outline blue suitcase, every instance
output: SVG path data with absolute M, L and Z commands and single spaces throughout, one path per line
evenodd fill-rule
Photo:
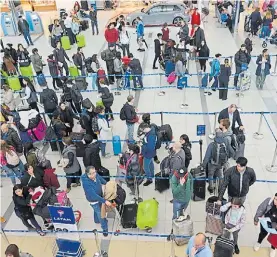
M 202 87 L 206 88 L 208 85 L 209 76 L 207 72 L 202 78 L 201 83 L 201 87 Z
M 177 85 L 177 89 L 184 89 L 182 88 L 187 87 L 187 78 L 185 75 L 184 77 L 180 77 L 178 80 Z
M 113 145 L 113 149 L 114 155 L 119 155 L 121 152 L 121 141 L 120 136 L 115 135 L 115 137 L 114 135 L 112 141 Z
M 37 81 L 40 86 L 46 86 L 47 84 L 44 74 L 39 74 L 37 77 Z
M 169 74 L 173 72 L 174 70 L 175 72 L 175 64 L 171 61 L 166 61 L 165 64 L 165 75 L 168 76 L 169 76 Z

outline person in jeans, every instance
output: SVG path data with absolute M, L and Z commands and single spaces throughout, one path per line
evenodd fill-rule
M 193 182 L 192 175 L 187 171 L 187 167 L 179 170 L 175 170 L 170 180 L 172 190 L 173 198 L 173 219 L 177 219 L 181 216 L 186 216 L 185 212 L 189 204 L 191 197 L 193 186 Z
M 31 40 L 29 25 L 27 21 L 20 15 L 18 18 L 19 18 L 18 25 L 18 29 L 21 35 L 22 33 L 23 35 L 25 40 L 28 45 L 29 47 L 29 45 L 33 45 L 32 38 Z
M 134 105 L 134 98 L 131 94 L 127 97 L 127 101 L 122 108 L 120 113 L 122 113 L 124 117 L 123 118 L 120 114 L 120 118 L 123 120 L 126 120 L 127 129 L 128 133 L 128 141 L 130 142 L 134 142 L 134 126 L 135 124 L 138 120 L 136 111 L 133 105 Z
M 13 200 L 15 207 L 15 212 L 17 216 L 21 219 L 23 224 L 29 229 L 27 230 L 33 230 L 35 229 L 40 236 L 44 236 L 45 234 L 42 230 L 35 218 L 31 208 L 30 205 L 31 198 L 32 196 L 27 187 L 23 187 L 22 185 L 18 184 L 13 187 Z M 30 220 L 31 224 L 28 222 Z
M 272 219 L 274 214 L 275 216 L 275 222 L 272 222 L 272 226 L 274 224 L 276 225 L 277 204 L 277 193 L 275 193 L 275 195 L 272 199 L 271 197 L 267 198 L 258 206 L 254 219 L 254 225 L 257 226 L 259 222 L 259 218 L 263 217 L 266 218 L 270 218 L 270 219 L 274 221 L 273 219 Z M 257 243 L 254 246 L 254 250 L 257 251 L 259 250 L 262 242 L 266 237 L 268 233 L 260 223 L 260 231 Z M 276 251 L 276 249 L 272 244 L 271 247 L 270 257 L 275 257 Z
M 72 185 L 74 187 L 81 186 L 80 181 L 80 177 L 77 177 L 73 178 L 68 176 L 80 176 L 81 174 L 81 168 L 78 160 L 76 154 L 76 147 L 73 143 L 71 138 L 69 137 L 65 137 L 61 140 L 65 146 L 63 152 L 62 150 L 62 154 L 63 160 L 61 164 L 67 176 L 66 178 L 67 182 L 67 187 L 66 192 L 69 193 Z
M 156 155 L 156 144 L 157 138 L 154 127 L 151 128 L 151 125 L 144 123 L 143 127 L 141 128 L 143 132 L 145 135 L 142 142 L 141 153 L 143 157 L 143 166 L 147 179 L 143 186 L 147 186 L 151 184 L 154 176 L 154 163 L 153 159 Z
M 131 62 L 129 64 L 129 68 L 131 69 L 133 77 L 133 81 L 134 89 L 143 89 L 142 72 L 142 67 L 139 59 L 134 58 L 133 54 L 131 53 L 130 52 L 129 57 L 131 60 Z M 137 86 L 137 81 L 138 79 L 139 86 Z
M 106 218 L 102 218 L 101 215 L 101 210 L 102 204 L 109 206 L 113 205 L 108 201 L 103 198 L 103 192 L 102 187 L 106 184 L 106 180 L 99 175 L 97 173 L 94 167 L 92 166 L 88 166 L 85 170 L 85 174 L 82 175 L 81 178 L 82 183 L 86 198 L 93 209 L 94 213 L 94 222 L 97 224 L 101 223 L 101 227 L 103 231 L 103 236 L 107 237 L 108 235 L 108 222 Z
M 247 167 L 247 159 L 244 157 L 240 157 L 236 160 L 237 165 L 230 168 L 225 172 L 224 176 L 224 180 L 219 190 L 218 200 L 218 204 L 221 205 L 224 194 L 227 188 L 228 188 L 228 201 L 231 202 L 232 198 L 240 198 L 241 200 L 241 204 L 245 204 L 244 203 L 246 199 L 246 196 L 249 191 L 250 186 L 251 186 L 255 183 L 256 179 L 256 175 L 253 169 L 249 167 Z
M 97 14 L 97 9 L 96 11 L 92 5 L 89 13 L 89 15 L 91 20 L 92 34 L 95 35 L 95 28 L 98 36 L 99 33 L 98 25 Z
M 72 45 L 74 45 L 76 43 L 74 34 L 73 33 L 71 28 L 72 26 L 72 18 L 70 14 L 70 16 L 66 13 L 65 15 L 64 24 L 67 36 L 69 37 L 70 43 Z
M 129 56 L 130 52 L 130 47 L 129 43 L 130 45 L 130 40 L 128 32 L 126 29 L 125 25 L 122 25 L 121 30 L 119 36 L 119 42 L 120 42 L 123 53 L 123 56 Z
M 214 59 L 212 61 L 211 66 L 211 70 L 209 75 L 210 77 L 210 83 L 213 77 L 214 80 L 213 83 L 211 87 L 213 91 L 217 91 L 216 90 L 218 87 L 218 77 L 220 74 L 220 62 L 219 60 L 222 55 L 220 54 L 216 54 Z
M 39 55 L 37 47 L 36 49 L 35 47 L 32 51 L 33 55 L 30 56 L 31 61 L 34 69 L 37 75 L 39 75 L 43 73 L 43 68 L 42 57 Z
M 66 76 L 70 75 L 69 74 L 69 70 L 68 65 L 66 61 L 66 59 L 70 62 L 71 62 L 65 50 L 62 48 L 61 43 L 62 42 L 58 41 L 56 47 L 56 48 L 53 52 L 55 59 L 56 62 L 58 66 L 59 71 L 61 76 L 63 75 L 63 70 L 64 68 L 66 72 Z
M 262 54 L 258 56 L 256 63 L 257 64 L 256 75 L 256 85 L 257 89 L 263 89 L 266 78 L 266 76 L 270 74 L 271 63 L 269 54 L 268 53 L 268 49 L 263 49 Z

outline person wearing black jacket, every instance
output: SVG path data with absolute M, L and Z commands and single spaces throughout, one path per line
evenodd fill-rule
M 63 70 L 64 68 L 66 72 L 66 76 L 69 76 L 69 70 L 68 65 L 66 61 L 67 59 L 70 63 L 71 62 L 64 48 L 62 48 L 61 43 L 62 42 L 58 41 L 55 49 L 53 50 L 53 54 L 59 70 L 62 76 L 63 72 Z
M 70 107 L 66 106 L 66 103 L 62 102 L 61 102 L 58 109 L 60 116 L 61 121 L 65 124 L 67 129 L 67 133 L 71 133 L 74 125 L 74 121 L 73 119 L 79 120 L 79 117 L 76 115 L 75 114 Z
M 96 170 L 97 172 L 102 167 L 100 155 L 100 142 L 95 139 L 90 135 L 89 134 L 85 134 L 83 140 L 84 138 L 85 144 L 85 150 L 83 160 L 83 162 L 86 169 L 89 166 L 93 166 Z
M 29 47 L 29 45 L 33 45 L 32 39 L 31 39 L 29 26 L 28 22 L 24 19 L 23 18 L 21 14 L 18 18 L 19 18 L 18 22 L 17 26 L 18 24 L 18 32 L 19 30 L 20 34 L 23 34 L 25 40 L 28 45 Z
M 134 105 L 134 98 L 131 94 L 127 97 L 127 101 L 122 108 L 120 112 L 120 118 L 121 120 L 125 120 L 126 122 L 128 134 L 128 138 L 129 142 L 134 142 L 134 126 L 137 121 L 137 114 L 135 109 L 133 105 Z
M 106 118 L 108 120 L 110 115 L 111 120 L 114 120 L 114 115 L 113 117 L 111 106 L 113 105 L 114 97 L 112 93 L 110 91 L 109 87 L 104 84 L 101 84 L 100 82 L 100 89 L 101 97 L 103 104 L 105 108 Z
M 245 44 L 242 44 L 240 50 L 236 53 L 234 58 L 235 62 L 236 70 L 234 80 L 234 85 L 237 89 L 238 80 L 239 78 L 239 74 L 247 68 L 251 60 L 251 58 L 250 54 L 248 54 Z
M 204 72 L 206 72 L 206 61 L 208 60 L 210 53 L 210 51 L 205 41 L 202 41 L 201 44 L 199 51 L 199 56 L 200 70 Z
M 23 145 L 19 137 L 17 132 L 12 128 L 10 128 L 8 124 L 2 124 L 1 127 L 1 140 L 5 140 L 8 145 L 13 146 L 16 152 L 16 153 L 21 154 L 23 153 Z
M 161 54 L 162 54 L 161 50 L 161 46 L 164 44 L 161 43 L 162 35 L 163 34 L 159 33 L 158 32 L 157 37 L 154 41 L 155 46 L 154 47 L 155 53 L 155 57 L 153 63 L 153 67 L 151 68 L 156 69 L 158 69 L 158 67 L 156 67 L 156 61 L 159 59 L 160 62 L 162 59 Z
M 249 187 L 253 185 L 255 183 L 256 179 L 256 175 L 253 169 L 249 167 L 247 167 L 247 159 L 244 157 L 240 157 L 236 160 L 237 165 L 230 168 L 225 172 L 224 176 L 224 180 L 220 188 L 219 189 L 218 202 L 221 206 L 224 194 L 227 188 L 228 188 L 228 203 L 229 201 L 230 203 L 233 198 L 239 198 L 243 204 L 249 191 Z
M 225 59 L 223 64 L 220 65 L 219 83 L 219 99 L 223 100 L 227 100 L 228 90 L 229 81 L 231 74 L 231 68 L 229 64 L 229 59 Z M 225 89 L 220 89 L 223 88 Z
M 14 209 L 17 216 L 21 219 L 23 223 L 28 229 L 29 230 L 33 230 L 35 226 L 35 228 L 37 232 L 40 236 L 44 236 L 45 234 L 42 230 L 35 218 L 31 208 L 30 203 L 32 195 L 31 194 L 28 190 L 28 188 L 23 187 L 23 185 L 18 184 L 13 187 L 13 200 L 15 207 Z M 28 221 L 30 221 L 33 226 L 30 225 Z
M 33 189 L 41 186 L 42 188 L 44 185 L 43 180 L 44 172 L 43 168 L 42 168 L 38 166 L 34 167 L 28 164 L 25 164 L 24 166 L 26 171 L 23 176 L 21 180 L 21 183 L 24 187 L 33 188 Z
M 191 160 L 192 160 L 192 156 L 191 151 L 192 146 L 190 142 L 189 137 L 185 134 L 181 135 L 180 138 L 179 142 L 180 142 L 185 153 L 185 167 L 188 168 Z
M 22 44 L 18 44 L 17 57 L 18 59 L 17 60 L 19 64 L 20 67 L 25 67 L 29 66 L 31 62 L 30 61 L 29 53 L 27 49 L 25 48 L 24 47 Z
M 97 10 L 95 10 L 93 6 L 92 6 L 89 13 L 89 16 L 91 20 L 91 24 L 93 36 L 95 33 L 95 27 L 96 29 L 97 35 L 99 34 L 98 23 L 97 14 Z
M 199 51 L 201 47 L 201 45 L 204 40 L 204 42 L 206 41 L 205 38 L 204 30 L 203 29 L 199 27 L 200 26 L 196 24 L 194 25 L 193 25 L 195 30 L 193 38 L 193 44 L 195 47 L 197 52 L 199 52 Z
M 95 140 L 97 138 L 97 134 L 95 133 L 98 131 L 93 131 L 93 119 L 95 122 L 95 117 L 98 115 L 95 113 L 94 106 L 91 106 L 89 109 L 85 108 L 84 109 L 81 114 L 81 119 L 83 126 L 81 127 L 86 130 L 86 134 L 88 134 L 92 136 Z
M 81 71 L 81 75 L 84 76 L 86 76 L 86 69 L 85 60 L 84 62 L 85 58 L 85 57 L 83 53 L 82 47 L 78 47 L 77 49 L 77 53 L 73 55 L 73 61 L 75 66 Z
M 73 102 L 75 107 L 79 114 L 80 113 L 82 112 L 81 108 L 81 104 L 83 100 L 83 97 L 81 93 L 76 84 L 72 83 L 73 84 L 71 90 L 71 94 L 72 102 Z
M 10 43 L 7 44 L 8 47 L 6 49 L 14 61 L 14 64 L 17 69 L 17 65 L 18 59 L 16 48 L 15 50 L 12 46 L 14 45 Z
M 133 54 L 131 53 L 130 52 L 129 57 L 131 59 L 131 63 L 130 61 L 129 66 L 132 72 L 133 77 L 134 89 L 143 89 L 142 73 L 142 69 L 141 64 L 139 59 L 134 58 Z M 137 86 L 137 81 L 138 79 L 139 84 L 138 88 Z
M 251 32 L 252 36 L 257 35 L 258 28 L 262 22 L 261 13 L 260 14 L 260 9 L 258 6 L 251 14 L 249 18 L 249 19 L 251 23 Z
M 61 97 L 61 101 L 70 103 L 70 105 L 72 109 L 76 114 L 81 113 L 81 104 L 80 102 L 82 98 L 82 96 L 76 92 L 76 88 L 78 92 L 78 90 L 75 85 L 73 89 L 73 82 L 71 79 L 64 81 L 63 94 Z
M 50 120 L 51 120 L 53 116 L 53 112 L 58 109 L 58 98 L 54 90 L 48 88 L 46 84 L 41 86 L 43 90 L 42 91 L 40 94 L 40 103 L 44 106 L 45 114 L 46 112 L 48 116 Z
M 218 118 L 218 122 L 219 124 L 222 119 L 229 119 L 231 124 L 231 126 L 233 133 L 234 133 L 236 126 L 236 122 L 239 126 L 240 131 L 241 130 L 245 129 L 244 128 L 241 120 L 239 110 L 238 112 L 237 107 L 235 104 L 231 104 L 228 108 L 223 109 L 219 114 Z

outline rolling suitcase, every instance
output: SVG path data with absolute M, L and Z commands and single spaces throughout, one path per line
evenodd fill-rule
M 79 157 L 83 157 L 85 152 L 85 149 L 84 144 L 82 140 L 83 140 L 84 135 L 83 133 L 73 132 L 71 134 L 70 132 L 70 137 L 71 137 L 73 141 L 76 146 L 76 156 Z
M 158 221 L 158 207 L 159 203 L 155 200 L 157 199 L 149 199 L 151 200 L 146 200 L 139 203 L 138 206 L 136 223 L 138 228 L 148 230 L 148 232 L 151 232 L 151 229 L 157 225 Z
M 28 77 L 32 82 L 33 80 L 33 76 L 34 76 L 32 67 L 30 64 L 29 66 L 23 67 L 19 67 L 21 75 L 24 77 Z
M 187 244 L 191 236 L 193 236 L 194 233 L 193 228 L 193 223 L 189 216 L 188 217 L 188 218 L 182 221 L 177 221 L 175 218 L 172 222 L 172 224 L 173 234 L 176 236 L 187 236 L 184 238 L 175 238 L 175 243 L 179 246 L 183 246 L 181 245 Z
M 76 36 L 77 42 L 77 46 L 80 47 L 85 47 L 86 43 L 85 40 L 85 36 L 83 34 L 79 34 Z
M 45 138 L 46 130 L 46 126 L 43 120 L 41 120 L 37 126 L 37 127 L 32 129 L 28 129 L 28 131 L 27 131 L 29 135 L 33 141 L 40 141 L 44 139 Z
M 79 76 L 79 72 L 77 67 L 75 66 L 70 66 L 69 68 L 69 72 L 71 77 L 78 77 Z
M 175 71 L 175 64 L 171 61 L 165 61 L 165 76 L 166 76 L 168 77 L 171 73 Z
M 201 81 L 201 87 L 206 88 L 208 85 L 209 76 L 207 72 L 202 78 Z
M 40 86 L 44 86 L 47 85 L 47 84 L 44 74 L 39 74 L 37 77 L 37 81 Z
M 121 141 L 120 136 L 116 135 L 112 137 L 113 150 L 114 154 L 115 155 L 119 155 L 121 152 Z
M 187 78 L 185 75 L 184 77 L 180 77 L 178 80 L 177 85 L 177 89 L 184 89 L 182 88 L 187 87 Z
M 169 189 L 170 185 L 169 178 L 169 174 L 167 174 L 163 175 L 162 172 L 160 172 L 155 175 L 155 190 L 161 193 L 168 189 Z
M 9 86 L 13 91 L 17 91 L 21 90 L 21 85 L 19 79 L 20 78 L 14 77 L 7 77 L 7 82 Z
M 82 77 L 77 77 L 79 78 L 75 78 L 75 82 L 78 90 L 86 90 L 88 85 L 87 81 L 86 83 L 86 78 Z
M 101 177 L 105 177 L 104 178 L 108 183 L 110 180 L 110 174 L 109 170 L 104 167 L 101 167 L 97 172 Z
M 206 190 L 206 183 L 205 178 L 206 180 L 206 175 L 205 170 L 202 164 L 202 147 L 203 141 L 201 140 L 199 141 L 200 147 L 200 165 L 197 167 L 190 170 L 190 172 L 192 175 L 194 180 L 193 181 L 193 189 L 192 200 L 195 201 L 201 201 L 205 200 Z
M 206 203 L 206 213 L 208 214 L 221 215 L 220 208 L 222 206 L 217 205 L 218 197 L 216 196 L 212 196 L 210 197 L 209 197 Z
M 123 205 L 123 209 L 121 219 L 121 224 L 123 228 L 137 228 L 137 223 L 136 225 L 137 217 L 138 206 L 135 202 L 135 204 L 129 204 Z
M 174 83 L 177 77 L 176 73 L 175 72 L 174 70 L 173 72 L 172 72 L 168 75 L 167 82 L 170 84 Z
M 216 235 L 222 235 L 224 226 L 220 210 L 220 206 L 215 203 L 217 202 L 212 203 L 212 206 L 208 206 L 211 207 L 207 209 L 207 205 L 206 208 L 207 213 L 206 220 L 206 225 L 205 232 L 207 232 Z M 208 201 L 210 199 L 209 197 Z M 209 213 L 210 212 L 212 213 Z
M 218 236 L 215 243 L 214 253 L 214 257 L 233 257 L 234 245 L 233 241 L 232 241 L 229 239 L 222 236 Z
M 61 44 L 65 51 L 66 50 L 70 50 L 71 48 L 70 40 L 68 36 L 64 36 L 62 37 L 61 38 Z

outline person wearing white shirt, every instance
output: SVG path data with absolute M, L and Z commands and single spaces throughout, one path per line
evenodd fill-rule
M 67 14 L 65 14 L 66 19 L 64 21 L 64 25 L 66 29 L 66 33 L 70 40 L 70 44 L 73 45 L 76 43 L 74 35 L 72 31 L 72 17 L 71 17 Z
M 38 114 L 40 112 L 37 105 L 38 99 L 36 95 L 36 92 L 34 86 L 29 78 L 24 78 L 23 81 L 23 85 L 22 85 L 24 89 L 25 96 L 21 98 L 22 101 L 26 100 L 31 108 L 37 110 Z
M 121 45 L 121 47 L 123 52 L 123 56 L 126 56 L 126 52 L 127 53 L 127 57 L 130 53 L 130 49 L 129 51 L 130 45 L 129 47 L 130 40 L 128 32 L 126 29 L 127 28 L 123 25 L 122 24 L 120 35 L 119 33 L 119 38 Z

